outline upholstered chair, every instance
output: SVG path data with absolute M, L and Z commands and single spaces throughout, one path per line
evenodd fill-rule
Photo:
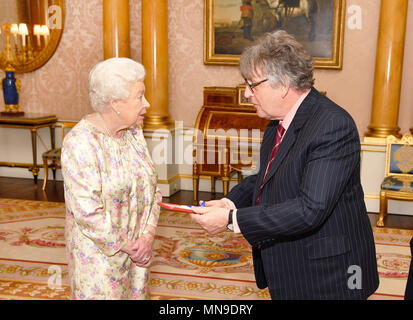
M 384 220 L 387 215 L 388 199 L 409 201 L 413 201 L 413 137 L 410 133 L 406 133 L 399 139 L 391 135 L 386 138 L 386 157 L 385 176 L 381 185 L 380 196 L 380 209 L 379 218 L 377 222 L 378 227 L 384 227 Z
M 53 174 L 53 179 L 55 182 L 56 176 L 56 170 L 61 168 L 60 164 L 61 148 L 59 147 L 60 148 L 56 148 L 45 151 L 42 155 L 44 171 L 44 180 L 43 184 L 42 189 L 45 190 L 48 178 L 48 170 L 52 168 Z M 61 123 L 62 129 L 62 142 L 63 140 L 67 129 L 73 128 L 77 123 L 77 122 L 62 121 Z

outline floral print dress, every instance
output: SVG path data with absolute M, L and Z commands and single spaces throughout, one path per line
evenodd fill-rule
M 140 126 L 135 126 L 125 131 L 127 143 L 122 145 L 115 139 L 104 134 L 86 119 L 82 119 L 66 136 L 63 143 L 61 161 L 64 184 L 66 208 L 66 227 L 65 232 L 72 299 L 148 299 L 148 269 L 136 266 L 127 253 L 119 250 L 130 240 L 135 240 L 149 231 L 147 227 L 156 228 L 160 210 L 157 202 L 161 200 L 161 195 L 157 186 L 157 176 Z

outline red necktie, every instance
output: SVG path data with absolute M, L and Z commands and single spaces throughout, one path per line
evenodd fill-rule
M 259 203 L 259 199 L 261 191 L 266 180 L 267 175 L 273 162 L 275 158 L 275 156 L 278 150 L 283 136 L 285 132 L 285 130 L 281 124 L 279 124 L 277 128 L 276 138 L 275 139 L 275 143 L 271 153 L 270 159 L 267 166 L 265 173 L 264 178 L 259 189 L 259 190 L 256 203 L 257 206 Z

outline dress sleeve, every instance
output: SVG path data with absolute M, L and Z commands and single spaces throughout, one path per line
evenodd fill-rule
M 75 221 L 80 230 L 83 234 L 94 242 L 105 255 L 111 256 L 117 253 L 127 242 L 127 236 L 120 232 L 118 225 L 112 223 L 110 212 L 105 206 L 102 197 L 102 183 L 97 151 L 98 146 L 93 146 L 86 137 L 77 136 L 73 134 L 67 137 L 64 141 L 62 149 L 61 163 L 65 189 L 65 199 L 67 208 L 73 215 Z
M 148 219 L 146 223 L 142 228 L 143 231 L 142 234 L 149 234 L 153 236 L 156 232 L 156 228 L 157 226 L 160 213 L 160 207 L 157 203 L 162 201 L 162 195 L 159 188 L 157 187 L 156 186 L 155 193 L 155 194 L 153 198 L 154 199 L 149 215 Z
M 147 234 L 154 236 L 156 231 L 157 226 L 160 213 L 160 207 L 157 203 L 162 201 L 162 195 L 157 185 L 155 185 L 153 194 L 151 198 L 152 202 L 147 214 L 146 219 L 141 219 L 140 228 L 140 235 Z M 132 134 L 138 142 L 146 154 L 146 161 L 152 163 L 152 161 L 148 149 L 146 141 L 144 138 L 142 127 L 140 125 L 136 125 L 131 127 Z

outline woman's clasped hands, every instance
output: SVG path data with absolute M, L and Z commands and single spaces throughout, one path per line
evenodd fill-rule
M 145 234 L 141 236 L 141 237 L 134 241 L 133 240 L 129 240 L 126 245 L 123 246 L 121 250 L 127 253 L 135 264 L 139 267 L 146 268 L 150 266 L 152 262 L 152 248 L 154 240 L 153 236 L 149 234 Z

